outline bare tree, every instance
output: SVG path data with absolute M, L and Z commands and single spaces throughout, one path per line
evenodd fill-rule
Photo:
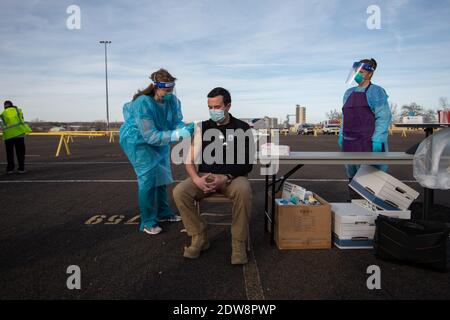
M 439 107 L 443 109 L 444 110 L 446 110 L 450 109 L 450 103 L 448 102 L 448 98 L 446 97 L 441 97 L 439 100 Z
M 401 108 L 401 117 L 403 117 L 413 114 L 417 116 L 423 116 L 425 115 L 425 111 L 423 106 L 421 106 L 414 102 L 413 102 L 408 105 L 403 105 Z
M 392 121 L 395 122 L 399 122 L 399 119 L 400 117 L 398 113 L 398 104 L 390 102 L 389 104 L 391 112 L 392 117 Z
M 437 119 L 437 113 L 436 111 L 432 109 L 427 109 L 429 110 L 426 110 L 423 116 L 424 117 L 424 121 L 428 123 L 435 122 Z
M 326 117 L 330 120 L 341 120 L 342 118 L 342 111 L 338 111 L 337 109 L 333 109 L 326 113 Z

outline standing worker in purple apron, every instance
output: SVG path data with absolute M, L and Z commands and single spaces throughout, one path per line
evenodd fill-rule
M 354 80 L 358 85 L 347 90 L 344 95 L 343 117 L 339 137 L 339 146 L 343 152 L 384 152 L 388 151 L 388 132 L 391 122 L 391 113 L 388 101 L 388 96 L 383 88 L 371 83 L 371 79 L 377 67 L 377 62 L 373 59 L 365 59 L 354 63 L 346 82 L 348 85 Z M 360 165 L 346 165 L 347 175 L 350 181 L 355 175 Z M 376 167 L 381 170 L 386 171 L 387 165 L 377 165 Z M 350 190 L 350 198 L 354 193 Z

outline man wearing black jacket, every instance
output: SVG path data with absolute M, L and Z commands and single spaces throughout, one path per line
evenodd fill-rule
M 185 248 L 183 257 L 195 259 L 200 256 L 201 251 L 206 250 L 209 246 L 206 230 L 206 223 L 203 218 L 199 216 L 194 203 L 214 193 L 220 193 L 233 200 L 231 233 L 232 237 L 232 249 L 231 264 L 247 264 L 247 258 L 245 242 L 248 237 L 248 225 L 251 212 L 252 194 L 250 183 L 247 176 L 252 170 L 254 151 L 254 142 L 250 126 L 246 123 L 233 117 L 229 112 L 231 105 L 231 96 L 227 90 L 219 87 L 212 90 L 208 95 L 208 106 L 211 119 L 202 122 L 195 135 L 194 142 L 191 146 L 186 167 L 189 178 L 177 185 L 174 190 L 174 199 L 178 208 L 188 235 L 192 237 L 190 246 Z M 200 164 L 197 169 L 196 163 Z

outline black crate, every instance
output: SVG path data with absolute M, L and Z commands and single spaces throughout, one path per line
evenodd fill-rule
M 375 257 L 385 260 L 401 262 L 419 267 L 432 269 L 443 272 L 447 272 L 447 243 L 450 230 L 445 223 L 433 221 L 413 220 L 406 220 L 379 215 L 376 220 L 376 228 L 374 240 Z

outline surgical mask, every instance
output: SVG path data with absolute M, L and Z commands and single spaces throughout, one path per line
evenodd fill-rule
M 360 62 L 354 62 L 351 69 L 350 70 L 345 83 L 349 85 L 355 80 L 357 83 L 361 83 L 364 79 L 362 81 L 360 76 L 358 76 L 361 70 L 364 70 L 371 73 L 375 71 L 375 68 L 374 68 L 368 64 Z M 357 77 L 361 80 L 360 82 L 356 81 L 355 77 Z
M 174 96 L 174 94 L 172 93 L 169 93 L 165 94 L 162 98 L 163 102 L 168 102 L 172 100 Z
M 215 121 L 216 122 L 222 122 L 225 118 L 225 114 L 224 110 L 216 109 L 211 109 L 213 110 L 209 110 L 211 120 Z
M 362 74 L 360 73 L 358 73 L 355 77 L 354 79 L 356 83 L 360 84 L 365 80 Z

